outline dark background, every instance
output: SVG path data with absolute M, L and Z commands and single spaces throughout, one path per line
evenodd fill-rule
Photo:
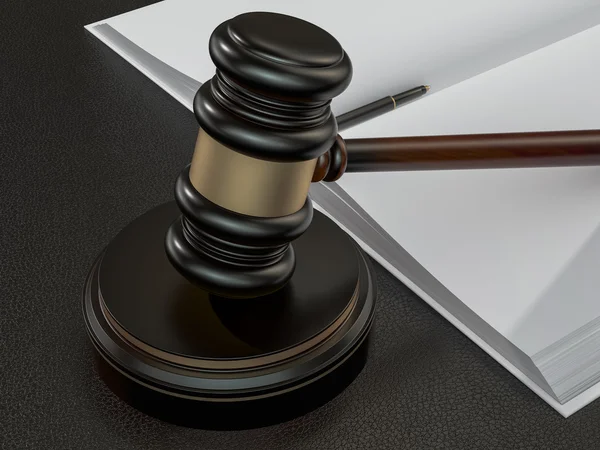
M 94 258 L 122 227 L 149 208 L 171 199 L 175 177 L 190 160 L 198 127 L 191 113 L 85 31 L 83 25 L 153 3 L 140 0 L 52 1 L 0 0 L 0 448 L 81 449 L 225 449 L 319 449 L 416 448 L 483 449 L 542 448 L 587 449 L 600 447 L 600 402 L 595 402 L 566 420 L 384 270 L 377 267 L 379 295 L 372 349 L 366 368 L 348 390 L 321 409 L 280 426 L 245 431 L 219 432 L 181 428 L 149 418 L 121 402 L 101 383 L 94 368 L 92 349 L 85 332 L 81 308 L 82 283 Z M 198 42 L 198 52 L 207 51 L 207 42 Z

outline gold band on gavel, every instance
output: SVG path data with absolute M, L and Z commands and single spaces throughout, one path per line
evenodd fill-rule
M 296 162 L 278 162 L 259 159 L 247 156 L 225 146 L 200 129 L 189 173 L 190 181 L 197 191 L 207 199 L 224 208 L 242 214 L 260 217 L 278 217 L 291 214 L 301 209 L 306 200 L 316 164 L 316 159 Z

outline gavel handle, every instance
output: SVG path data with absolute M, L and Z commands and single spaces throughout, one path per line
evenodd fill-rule
M 469 169 L 550 167 L 600 165 L 600 130 L 567 131 L 491 134 L 351 139 L 345 141 L 338 136 L 336 143 L 327 156 L 319 158 L 316 172 L 326 172 L 322 179 L 329 182 L 338 179 L 345 172 L 409 171 L 422 170 L 446 170 Z M 326 171 L 324 170 L 325 158 L 330 162 Z M 332 161 L 342 161 L 346 164 L 331 164 Z

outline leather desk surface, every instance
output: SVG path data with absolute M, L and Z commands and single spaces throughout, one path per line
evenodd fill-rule
M 566 420 L 384 270 L 377 266 L 379 294 L 370 358 L 365 369 L 347 391 L 322 408 L 296 420 L 268 428 L 231 432 L 205 431 L 178 427 L 148 418 L 120 401 L 101 383 L 94 368 L 92 348 L 85 333 L 81 308 L 81 290 L 87 272 L 95 256 L 124 225 L 150 208 L 172 198 L 174 178 L 190 159 L 198 127 L 192 114 L 82 29 L 83 25 L 151 3 L 140 0 L 91 0 L 47 2 L 28 0 L 3 0 L 0 4 L 0 266 L 0 448 L 81 449 L 357 449 L 412 448 L 484 449 L 541 448 L 588 449 L 600 447 L 600 402 L 595 402 Z M 206 51 L 206 43 L 200 42 L 197 51 Z

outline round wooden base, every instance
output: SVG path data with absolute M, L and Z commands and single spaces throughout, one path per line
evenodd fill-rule
M 97 259 L 87 279 L 84 296 L 84 314 L 88 332 L 97 351 L 100 373 L 114 392 L 138 409 L 164 420 L 187 426 L 221 429 L 235 429 L 261 426 L 288 420 L 325 403 L 344 389 L 360 371 L 366 358 L 367 340 L 373 317 L 375 289 L 368 262 L 357 245 L 331 220 L 316 211 L 310 228 L 293 243 L 297 264 L 293 277 L 284 288 L 267 296 L 250 299 L 231 299 L 214 296 L 190 283 L 171 266 L 164 252 L 164 237 L 169 226 L 180 217 L 174 201 L 153 209 L 124 228 Z

